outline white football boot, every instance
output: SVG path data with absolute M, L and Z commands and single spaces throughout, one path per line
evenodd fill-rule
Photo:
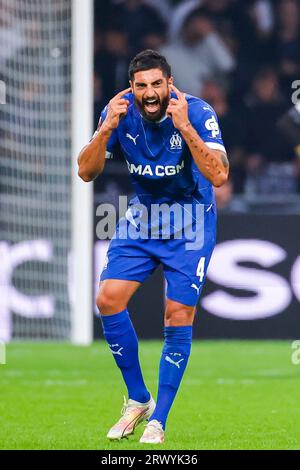
M 148 422 L 148 423 L 141 438 L 140 439 L 140 443 L 155 444 L 160 444 L 164 442 L 164 431 L 162 425 L 159 421 L 155 420 L 152 420 Z
M 109 431 L 106 437 L 111 440 L 119 440 L 128 436 L 134 433 L 135 428 L 143 421 L 150 417 L 154 410 L 156 405 L 151 395 L 149 402 L 145 403 L 141 403 L 134 400 L 130 399 L 126 403 L 126 399 L 124 396 L 124 404 L 121 412 L 122 416 L 119 420 Z

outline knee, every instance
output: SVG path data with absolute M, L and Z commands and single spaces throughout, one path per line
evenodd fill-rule
M 165 326 L 185 326 L 192 325 L 194 319 L 196 307 L 192 307 L 177 303 L 178 302 L 173 302 L 168 304 L 166 309 L 165 316 Z
M 96 302 L 99 312 L 103 315 L 112 315 L 121 311 L 127 307 L 121 305 L 117 295 L 114 290 L 107 287 L 101 287 L 97 295 Z

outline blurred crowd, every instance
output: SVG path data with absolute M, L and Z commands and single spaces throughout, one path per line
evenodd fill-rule
M 95 0 L 95 128 L 101 110 L 113 95 L 128 85 L 127 68 L 132 57 L 142 49 L 151 48 L 160 51 L 171 64 L 175 85 L 183 91 L 202 98 L 213 106 L 219 118 L 225 144 L 231 163 L 231 179 L 224 190 L 224 201 L 231 193 L 252 195 L 277 193 L 284 194 L 295 194 L 300 191 L 300 124 L 295 123 L 296 131 L 292 139 L 286 129 L 291 127 L 282 124 L 289 113 L 294 112 L 292 100 L 293 89 L 292 84 L 300 81 L 300 0 Z M 300 112 L 297 106 L 293 124 Z

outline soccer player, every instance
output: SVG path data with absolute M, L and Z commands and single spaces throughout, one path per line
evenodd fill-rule
M 85 181 L 92 181 L 103 171 L 106 157 L 112 155 L 116 146 L 120 146 L 128 167 L 137 196 L 129 205 L 124 224 L 120 221 L 108 250 L 107 261 L 102 273 L 97 302 L 103 326 L 104 334 L 128 389 L 128 401 L 125 405 L 122 417 L 108 432 L 108 439 L 120 439 L 133 433 L 136 426 L 143 420 L 149 420 L 139 442 L 146 443 L 163 443 L 167 417 L 178 389 L 189 358 L 192 339 L 192 327 L 197 303 L 203 287 L 207 269 L 216 240 L 216 211 L 213 186 L 220 187 L 228 178 L 229 165 L 215 113 L 209 104 L 198 98 L 183 93 L 174 86 L 170 67 L 165 58 L 153 50 L 144 50 L 131 61 L 129 68 L 130 88 L 122 91 L 112 98 L 101 114 L 98 128 L 89 144 L 83 148 L 78 158 L 80 177 Z M 164 343 L 160 364 L 157 400 L 156 404 L 144 383 L 138 355 L 138 340 L 127 309 L 128 302 L 140 285 L 156 268 L 161 263 L 167 283 L 167 294 L 165 314 Z M 161 206 L 162 215 L 166 207 L 175 211 L 170 216 L 167 237 L 161 215 L 153 215 L 151 208 Z M 137 206 L 143 213 L 150 212 L 150 218 L 137 221 Z M 140 237 L 130 235 L 130 227 L 144 232 Z M 147 239 L 146 232 L 151 234 Z

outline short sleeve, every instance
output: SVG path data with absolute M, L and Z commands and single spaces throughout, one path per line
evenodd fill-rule
M 217 116 L 213 108 L 205 102 L 201 103 L 196 102 L 191 104 L 189 110 L 189 118 L 193 126 L 197 131 L 200 136 L 204 142 L 209 148 L 222 151 L 226 153 L 226 150 L 222 138 L 221 130 L 219 124 Z

